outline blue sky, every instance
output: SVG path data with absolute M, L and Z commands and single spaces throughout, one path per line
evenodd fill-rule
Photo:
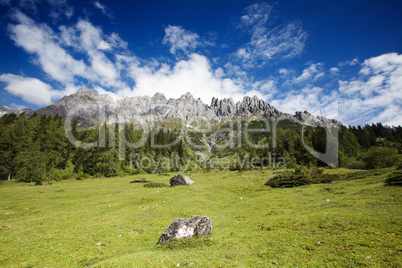
M 86 85 L 98 92 L 111 94 L 115 99 L 141 95 L 153 95 L 160 91 L 167 97 L 177 98 L 189 91 L 209 105 L 211 97 L 241 99 L 245 96 L 258 96 L 284 112 L 306 111 L 338 119 L 345 124 L 358 125 L 380 122 L 389 125 L 402 125 L 402 15 L 402 1 L 317 1 L 294 1 L 290 0 L 262 1 L 235 0 L 227 1 L 205 0 L 123 1 L 19 0 L 0 0 L 0 104 L 16 108 L 26 107 L 34 109 L 46 106 Z

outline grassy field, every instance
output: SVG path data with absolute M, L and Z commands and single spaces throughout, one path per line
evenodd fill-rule
M 63 181 L 41 186 L 12 182 L 0 182 L 0 267 L 9 267 L 187 267 L 349 267 L 359 266 L 378 267 L 402 267 L 401 253 L 402 209 L 402 187 L 384 185 L 385 176 L 392 170 L 385 170 L 378 175 L 362 179 L 284 189 L 273 189 L 264 185 L 273 170 L 242 172 L 216 171 L 188 174 L 196 183 L 191 186 L 156 188 L 144 188 L 142 183 L 128 183 L 133 180 L 144 178 L 153 182 L 167 183 L 172 175 L 140 175 L 120 178 L 90 179 L 82 181 Z M 157 245 L 158 238 L 174 219 L 192 215 L 208 216 L 212 219 L 213 230 L 211 235 L 184 240 L 168 245 Z M 347 172 L 344 170 L 330 170 L 329 172 Z

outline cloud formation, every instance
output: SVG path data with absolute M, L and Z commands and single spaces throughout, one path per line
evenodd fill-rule
M 270 29 L 267 24 L 272 8 L 273 7 L 265 3 L 260 3 L 252 5 L 245 9 L 246 14 L 241 17 L 240 27 L 251 33 L 250 41 L 236 51 L 235 55 L 242 63 L 244 67 L 251 68 L 257 66 L 262 66 L 275 60 L 288 59 L 293 58 L 299 55 L 303 52 L 307 35 L 307 34 L 302 28 L 300 22 L 291 22 L 285 25 L 279 25 Z
M 24 101 L 38 105 L 46 105 L 51 103 L 52 99 L 57 98 L 61 98 L 66 92 L 59 91 L 57 90 L 53 90 L 51 86 L 35 78 L 29 78 L 21 76 L 10 74 L 0 74 L 0 81 L 8 84 L 4 89 L 11 94 L 16 96 L 20 96 Z
M 300 76 L 296 77 L 289 81 L 291 85 L 292 84 L 304 84 L 313 82 L 323 76 L 324 76 L 324 73 L 322 69 L 323 65 L 322 63 L 311 63 L 309 67 L 304 69 L 302 74 Z
M 95 1 L 94 4 L 94 6 L 100 10 L 103 14 L 110 18 L 113 18 L 113 12 L 103 4 L 98 1 Z
M 361 64 L 361 68 L 358 76 L 348 81 L 339 80 L 339 92 L 345 97 L 344 104 L 348 112 L 358 115 L 362 114 L 363 118 L 357 117 L 351 122 L 355 124 L 363 119 L 367 124 L 369 121 L 378 122 L 383 122 L 389 125 L 397 125 L 402 123 L 402 114 L 400 113 L 402 106 L 402 55 L 395 53 L 389 53 L 374 57 L 366 60 Z
M 233 96 L 233 98 L 239 100 L 244 94 L 244 88 L 242 84 L 237 84 L 232 80 L 228 78 L 224 78 L 212 69 L 209 60 L 204 56 L 195 53 L 190 55 L 188 60 L 182 60 L 176 63 L 172 68 L 168 65 L 164 65 L 157 69 L 134 67 L 131 73 L 132 78 L 136 81 L 133 91 L 140 95 L 152 95 L 157 92 L 161 92 L 170 97 L 178 98 L 185 92 L 190 92 L 195 96 L 200 98 L 206 103 L 211 102 L 211 96 L 221 97 Z
M 17 46 L 22 47 L 27 52 L 35 56 L 35 62 L 53 79 L 59 82 L 66 83 L 70 83 L 74 81 L 74 76 L 88 73 L 87 67 L 82 60 L 77 60 L 75 59 L 61 47 L 56 43 L 57 37 L 51 28 L 44 24 L 38 24 L 21 12 L 17 12 L 12 15 L 18 24 L 8 26 L 11 34 L 11 38 Z
M 186 54 L 194 50 L 198 47 L 203 45 L 198 34 L 194 33 L 190 31 L 186 30 L 180 26 L 173 26 L 169 25 L 169 26 L 165 28 L 165 35 L 163 39 L 163 44 L 167 44 L 170 45 L 170 50 L 169 48 L 170 53 L 175 54 L 180 51 L 184 52 Z
M 191 92 L 195 97 L 199 97 L 208 104 L 213 96 L 221 98 L 228 97 L 238 100 L 249 93 L 264 97 L 267 93 L 267 86 L 274 88 L 271 82 L 263 81 L 258 82 L 242 80 L 238 77 L 229 78 L 222 68 L 213 69 L 208 58 L 202 55 L 190 52 L 198 47 L 204 46 L 209 43 L 201 40 L 198 34 L 193 33 L 177 26 L 169 26 L 166 30 L 166 35 L 163 42 L 170 45 L 170 51 L 175 54 L 179 52 L 189 53 L 187 59 L 178 61 L 172 65 L 154 60 L 150 62 L 131 55 L 127 48 L 128 44 L 115 33 L 107 35 L 100 28 L 95 26 L 86 20 L 80 20 L 73 26 L 60 26 L 56 32 L 46 24 L 39 24 L 21 12 L 17 12 L 12 16 L 17 23 L 9 26 L 10 36 L 17 46 L 22 47 L 25 51 L 34 56 L 36 64 L 53 80 L 67 87 L 73 84 L 82 84 L 81 79 L 85 79 L 93 88 L 98 90 L 102 93 L 112 90 L 114 98 L 122 98 L 135 95 L 150 95 L 161 91 L 168 97 L 179 97 L 186 92 Z M 42 82 L 42 87 L 53 94 L 41 94 L 37 96 L 43 100 L 30 101 L 29 93 L 22 99 L 37 105 L 46 105 L 55 99 L 56 94 Z M 3 78 L 3 82 L 15 84 L 17 78 L 25 81 L 29 78 L 16 76 L 12 80 Z M 23 91 L 8 90 L 8 92 L 22 97 Z M 68 48 L 72 48 L 76 53 L 68 53 Z M 131 82 L 135 85 L 130 89 L 127 82 Z M 241 74 L 238 69 L 236 75 Z
M 271 103 L 281 110 L 289 112 L 294 112 L 298 110 L 307 110 L 318 115 L 324 111 L 324 107 L 335 103 L 339 103 L 339 113 L 337 117 L 341 122 L 348 125 L 369 124 L 379 122 L 388 125 L 398 125 L 402 124 L 402 116 L 400 112 L 402 108 L 402 55 L 395 53 L 389 53 L 367 59 L 361 64 L 356 60 L 349 61 L 348 65 L 359 65 L 360 69 L 358 75 L 348 80 L 341 80 L 337 81 L 338 87 L 329 91 L 315 84 L 317 77 L 336 77 L 341 70 L 339 68 L 333 67 L 326 71 L 322 63 L 316 64 L 311 64 L 308 68 L 304 69 L 301 75 L 297 76 L 286 77 L 282 84 L 287 85 L 299 86 L 299 87 L 276 97 Z

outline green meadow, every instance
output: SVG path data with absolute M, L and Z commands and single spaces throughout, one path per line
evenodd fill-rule
M 144 179 L 157 183 L 167 183 L 174 173 L 159 175 L 140 174 L 134 176 L 80 180 L 66 180 L 38 186 L 31 183 L 18 183 L 14 181 L 0 182 L 0 267 L 229 267 L 402 267 L 402 203 L 402 191 L 400 186 L 388 186 L 383 182 L 392 169 L 384 169 L 362 179 L 351 180 L 289 188 L 272 188 L 264 184 L 275 171 L 269 170 L 242 171 L 216 171 L 193 173 L 185 173 L 196 182 L 190 186 L 146 188 L 143 183 L 130 183 L 130 181 Z M 174 219 L 190 217 L 192 215 L 208 216 L 212 219 L 213 229 L 211 235 L 185 239 L 166 245 L 156 245 L 159 237 Z M 355 172 L 343 169 L 325 170 L 330 173 Z

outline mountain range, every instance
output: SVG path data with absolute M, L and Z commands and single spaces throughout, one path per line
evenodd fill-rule
M 180 118 L 184 120 L 193 120 L 196 118 L 200 118 L 204 120 L 214 120 L 218 121 L 234 117 L 246 117 L 244 118 L 256 117 L 274 120 L 282 120 L 287 119 L 293 122 L 307 125 L 328 127 L 333 126 L 339 126 L 341 123 L 334 119 L 330 119 L 320 116 L 314 116 L 306 111 L 298 111 L 294 115 L 282 112 L 256 96 L 252 97 L 245 96 L 243 100 L 235 103 L 232 98 L 227 98 L 221 99 L 213 98 L 210 105 L 205 104 L 199 99 L 195 99 L 189 92 L 176 99 L 172 98 L 168 99 L 161 93 L 156 93 L 153 97 L 147 96 L 142 96 L 128 97 L 124 99 L 114 100 L 109 94 L 99 94 L 89 88 L 81 88 L 74 93 L 64 97 L 58 101 L 46 107 L 35 110 L 27 109 L 17 110 L 6 106 L 0 105 L 0 116 L 10 113 L 20 114 L 24 112 L 29 116 L 33 115 L 34 113 L 51 115 L 58 115 L 65 119 L 69 115 L 83 119 L 80 125 L 92 125 L 96 124 L 98 119 L 103 117 L 109 123 L 121 122 L 163 120 L 171 118 Z

